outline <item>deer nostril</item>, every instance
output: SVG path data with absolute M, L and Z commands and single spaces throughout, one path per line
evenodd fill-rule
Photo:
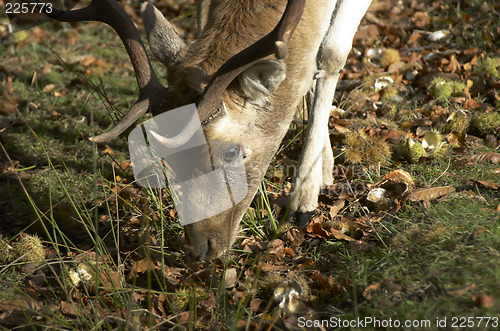
M 211 260 L 217 257 L 218 255 L 218 251 L 216 239 L 212 238 L 209 238 L 207 241 L 207 248 L 205 254 L 205 258 L 209 260 Z

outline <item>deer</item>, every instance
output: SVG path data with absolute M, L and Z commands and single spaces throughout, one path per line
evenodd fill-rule
M 302 223 L 316 210 L 319 191 L 332 183 L 334 159 L 329 137 L 328 122 L 337 81 L 351 49 L 355 32 L 372 0 L 225 0 L 197 1 L 198 36 L 196 40 L 187 44 L 163 15 L 151 2 L 141 3 L 141 14 L 150 49 L 156 59 L 166 66 L 168 86 L 163 86 L 153 70 L 150 59 L 137 28 L 116 0 L 93 0 L 87 7 L 65 11 L 53 9 L 51 13 L 45 13 L 52 19 L 65 22 L 88 21 L 99 21 L 110 25 L 120 37 L 132 63 L 139 89 L 138 99 L 126 114 L 110 130 L 89 139 L 96 143 L 106 142 L 116 138 L 137 122 L 139 118 L 148 112 L 155 116 L 188 104 L 195 103 L 200 124 L 207 141 L 227 141 L 232 143 L 221 149 L 212 151 L 212 157 L 228 162 L 238 158 L 244 164 L 248 190 L 242 199 L 223 212 L 184 226 L 186 253 L 194 260 L 211 260 L 220 256 L 229 249 L 237 237 L 241 220 L 257 192 L 259 186 L 293 119 L 300 101 L 307 95 L 310 105 L 307 132 L 287 205 L 288 214 L 298 223 Z M 184 143 L 193 135 L 192 125 L 188 124 L 176 136 L 154 135 L 163 144 Z

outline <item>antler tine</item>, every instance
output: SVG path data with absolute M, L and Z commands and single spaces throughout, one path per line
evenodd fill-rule
M 144 45 L 138 31 L 129 17 L 120 5 L 114 0 L 93 0 L 88 6 L 77 10 L 64 11 L 55 9 L 50 13 L 45 12 L 46 15 L 56 20 L 66 22 L 87 21 L 99 21 L 110 25 L 117 33 L 121 39 L 127 51 L 135 72 L 136 78 L 139 88 L 139 98 L 124 117 L 110 130 L 100 135 L 90 138 L 93 142 L 103 142 L 108 141 L 116 137 L 132 125 L 143 115 L 149 110 L 152 110 L 160 106 L 166 93 L 166 88 L 161 84 L 152 67 Z
M 222 65 L 212 78 L 201 97 L 198 110 L 202 123 L 208 119 L 220 105 L 220 101 L 223 93 L 229 85 L 238 75 L 261 59 L 274 53 L 277 59 L 281 59 L 286 58 L 288 51 L 288 44 L 303 14 L 305 4 L 305 0 L 288 0 L 286 8 L 282 17 L 276 27 L 268 34 L 253 44 L 232 57 Z

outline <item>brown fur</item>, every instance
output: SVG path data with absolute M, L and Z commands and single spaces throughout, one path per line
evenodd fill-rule
M 186 226 L 186 239 L 194 258 L 213 258 L 223 253 L 235 239 L 240 221 L 252 200 L 269 164 L 286 132 L 292 119 L 299 101 L 311 87 L 314 73 L 316 69 L 316 57 L 319 47 L 329 25 L 335 1 L 321 0 L 310 1 L 306 2 L 306 8 L 289 46 L 289 55 L 285 58 L 286 68 L 286 78 L 277 89 L 263 102 L 247 98 L 241 90 L 237 81 L 233 82 L 223 97 L 227 110 L 224 116 L 206 125 L 204 129 L 208 141 L 228 141 L 239 144 L 244 149 L 247 178 L 250 189 L 245 198 L 233 208 L 211 218 Z M 230 57 L 253 43 L 271 31 L 280 19 L 286 4 L 285 0 L 240 0 L 234 1 L 212 0 L 208 7 L 207 22 L 197 41 L 187 47 L 169 66 L 168 80 L 170 85 L 169 100 L 174 100 L 171 104 L 171 108 L 191 102 L 190 99 L 201 92 L 214 72 Z

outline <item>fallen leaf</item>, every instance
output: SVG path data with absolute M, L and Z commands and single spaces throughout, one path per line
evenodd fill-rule
M 288 229 L 287 229 L 285 233 L 281 236 L 281 239 L 284 240 L 288 247 L 287 248 L 293 249 L 301 245 L 301 244 L 304 240 L 304 233 L 298 229 L 293 227 L 292 227 Z M 286 250 L 285 252 L 288 254 Z
M 446 72 L 455 72 L 459 70 L 460 70 L 461 67 L 460 64 L 456 58 L 454 54 L 452 54 L 448 65 L 445 69 Z
M 312 237 L 318 237 L 327 238 L 329 237 L 329 233 L 324 229 L 323 228 L 321 222 L 322 224 L 323 217 L 321 214 L 320 216 L 313 219 L 308 225 L 306 229 L 306 232 Z
M 339 240 L 354 241 L 356 240 L 353 238 L 347 235 L 346 235 L 340 231 L 339 231 L 335 229 L 330 229 L 331 235 L 337 239 Z
M 456 188 L 453 186 L 445 186 L 441 187 L 428 188 L 418 189 L 412 192 L 407 196 L 407 200 L 414 201 L 429 201 L 440 197 L 456 191 Z
M 134 273 L 139 274 L 139 273 L 143 273 L 149 270 L 153 270 L 156 269 L 152 261 L 148 259 L 141 259 L 143 260 L 136 261 L 134 264 Z
M 55 84 L 48 84 L 43 88 L 43 92 L 50 92 L 54 90 L 56 86 Z
M 403 182 L 411 186 L 415 186 L 412 176 L 407 172 L 403 170 L 400 169 L 389 172 L 382 178 L 385 180 L 389 180 L 396 183 Z
M 365 289 L 363 292 L 363 297 L 367 300 L 371 300 L 372 298 L 372 294 L 378 290 L 380 286 L 380 283 L 375 283 L 365 288 Z
M 62 313 L 69 316 L 74 317 L 78 316 L 78 313 L 76 309 L 75 308 L 75 304 L 70 303 L 66 301 L 62 301 L 60 305 L 60 309 Z
M 487 229 L 483 227 L 484 228 L 481 228 L 477 230 L 474 231 L 474 237 L 476 237 L 488 231 Z
M 285 251 L 284 242 L 280 239 L 275 239 L 269 243 L 269 255 L 273 257 L 276 260 L 281 260 L 285 255 Z
M 473 110 L 479 108 L 479 106 L 475 100 L 473 99 L 467 99 L 463 105 L 463 107 L 466 109 Z
M 205 299 L 200 302 L 199 306 L 203 307 L 207 312 L 209 312 L 215 309 L 216 309 L 218 301 L 213 292 L 210 292 L 208 298 Z
M 351 132 L 351 130 L 343 126 L 336 123 L 333 123 L 332 125 L 334 129 L 343 134 L 346 134 Z
M 260 305 L 261 305 L 263 301 L 261 299 L 257 298 L 256 298 L 250 301 L 250 309 L 254 312 L 259 312 L 260 310 Z
M 477 286 L 473 283 L 472 283 L 463 287 L 452 290 L 447 291 L 448 294 L 455 297 L 461 297 L 467 293 L 469 291 L 475 288 Z
M 343 208 L 345 204 L 345 200 L 341 199 L 340 200 L 336 200 L 333 205 L 330 206 L 329 215 L 331 220 L 332 219 L 337 215 L 339 211 Z
M 478 180 L 474 180 L 474 182 L 485 188 L 495 190 L 500 190 L 500 185 L 496 183 L 490 181 Z
M 80 64 L 84 66 L 89 66 L 97 60 L 97 58 L 93 56 L 85 56 L 82 60 L 81 58 Z
M 234 268 L 229 268 L 231 269 L 227 269 L 225 273 L 225 284 L 224 282 L 225 288 L 230 288 L 234 286 L 236 284 L 237 280 L 237 270 Z
M 295 251 L 291 248 L 289 247 L 285 247 L 285 254 L 289 256 L 294 256 L 296 255 Z
M 489 308 L 493 306 L 494 301 L 494 297 L 484 294 L 479 293 L 477 294 L 473 294 L 472 297 L 473 302 L 476 307 L 483 308 Z
M 106 146 L 104 150 L 103 149 L 103 154 L 107 154 L 112 155 L 114 154 L 114 150 L 108 145 L 104 145 Z
M 500 161 L 500 153 L 490 152 L 484 152 L 486 153 L 482 153 L 474 155 L 467 155 L 460 158 L 457 162 L 464 161 L 466 162 L 464 163 L 486 162 L 499 163 Z

